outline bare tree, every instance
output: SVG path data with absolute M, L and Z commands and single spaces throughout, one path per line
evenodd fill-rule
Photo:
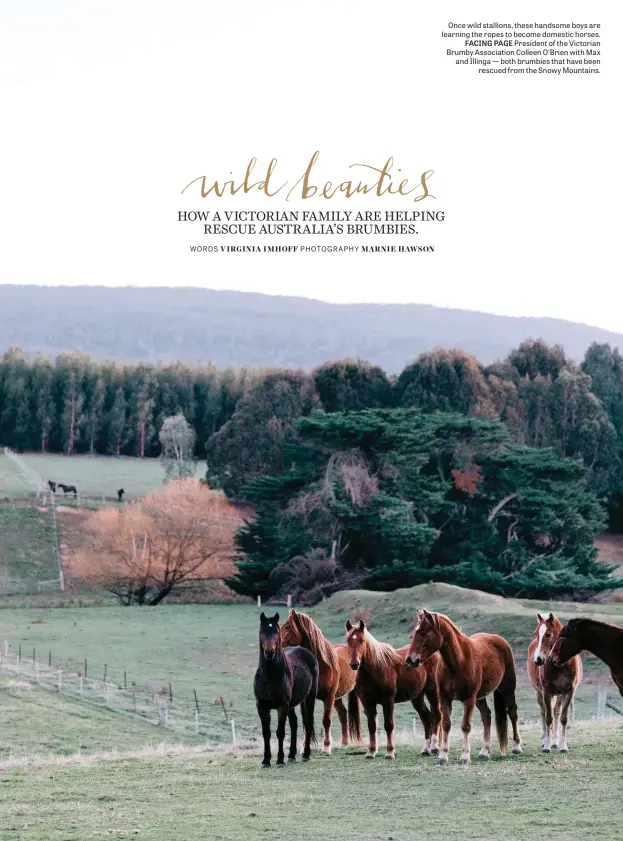
M 128 504 L 124 510 L 106 509 L 93 514 L 88 525 L 93 540 L 88 550 L 81 555 L 78 567 L 72 570 L 73 577 L 81 577 L 105 587 L 126 604 L 156 605 L 183 583 L 195 579 L 219 579 L 233 574 L 234 536 L 242 521 L 240 515 L 221 493 L 210 490 L 196 479 L 172 480 L 162 488 L 148 496 Z

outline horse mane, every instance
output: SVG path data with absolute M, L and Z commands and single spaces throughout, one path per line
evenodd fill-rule
M 562 629 L 569 629 L 572 631 L 580 629 L 588 625 L 600 628 L 623 631 L 623 628 L 614 624 L 605 622 L 587 617 L 572 617 Z
M 372 635 L 366 626 L 365 631 L 366 648 L 365 657 L 370 664 L 384 670 L 389 670 L 403 663 L 403 659 L 391 645 L 379 641 Z
M 460 636 L 466 636 L 457 625 L 447 616 L 443 614 L 439 613 L 432 614 L 437 617 L 439 621 L 440 620 L 444 620 L 445 624 L 449 625 L 451 630 Z
M 333 646 L 325 637 L 316 623 L 306 614 L 298 611 L 294 616 L 287 618 L 289 622 L 293 617 L 301 630 L 306 636 L 311 650 L 314 655 L 327 666 L 334 670 L 339 670 L 339 663 L 337 655 Z

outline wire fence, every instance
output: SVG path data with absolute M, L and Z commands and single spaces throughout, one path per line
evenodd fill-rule
M 222 716 L 219 731 L 235 744 L 241 738 L 247 739 L 259 733 L 259 722 L 254 710 L 250 710 L 253 720 L 251 728 L 237 724 L 236 719 L 227 707 L 225 699 L 219 696 L 209 704 L 193 690 L 193 700 L 190 704 L 179 699 L 170 683 L 154 685 L 151 681 L 136 682 L 128 680 L 128 672 L 124 671 L 123 681 L 106 679 L 108 667 L 104 666 L 102 679 L 88 677 L 88 660 L 85 660 L 83 670 L 73 670 L 67 667 L 63 668 L 52 662 L 52 655 L 49 651 L 47 661 L 38 659 L 36 649 L 26 652 L 19 644 L 17 648 L 10 646 L 8 640 L 4 640 L 0 652 L 0 676 L 11 677 L 72 698 L 99 708 L 130 716 L 155 726 L 165 727 L 177 732 L 215 738 L 215 714 Z

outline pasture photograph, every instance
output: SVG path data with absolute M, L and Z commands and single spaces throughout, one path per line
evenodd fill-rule
M 623 835 L 623 331 L 618 233 L 620 165 L 615 3 L 519 5 L 422 4 L 405 0 L 314 3 L 184 0 L 8 0 L 0 3 L 0 88 L 3 119 L 0 194 L 0 841 L 613 841 Z

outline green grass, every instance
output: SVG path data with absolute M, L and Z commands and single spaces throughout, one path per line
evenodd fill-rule
M 2 453 L 0 456 L 0 500 L 22 498 L 32 494 L 33 488 L 26 481 L 18 467 L 12 460 Z
M 623 727 L 575 726 L 569 756 L 541 755 L 536 731 L 529 732 L 523 757 L 496 758 L 486 763 L 475 761 L 467 770 L 454 763 L 442 769 L 410 747 L 401 749 L 394 764 L 381 759 L 369 762 L 358 752 L 336 752 L 330 758 L 314 752 L 310 763 L 260 771 L 258 758 L 237 758 L 194 752 L 116 761 L 41 763 L 5 769 L 0 787 L 0 838 L 28 841 L 78 841 L 85 839 L 123 838 L 243 841 L 269 838 L 273 841 L 320 841 L 326 839 L 355 838 L 359 841 L 418 841 L 437 837 L 453 841 L 535 841 L 553 837 L 562 841 L 609 841 L 619 835 L 623 814 L 621 796 Z
M 24 462 L 41 476 L 46 483 L 49 479 L 66 484 L 73 484 L 77 486 L 80 493 L 85 495 L 115 497 L 119 488 L 124 488 L 129 499 L 144 495 L 163 483 L 164 472 L 158 459 L 141 459 L 125 457 L 117 458 L 112 457 L 75 455 L 70 457 L 59 455 L 26 454 L 21 456 Z M 205 463 L 198 463 L 197 472 L 199 476 L 205 475 Z
M 0 503 L 0 593 L 23 592 L 36 592 L 38 582 L 47 581 L 57 578 L 59 574 L 55 550 L 55 536 L 50 512 L 40 511 L 35 507 L 4 501 Z
M 43 660 L 50 650 L 55 667 L 76 671 L 87 657 L 89 677 L 100 678 L 106 663 L 108 679 L 122 683 L 124 670 L 129 680 L 161 687 L 171 681 L 177 703 L 192 711 L 194 688 L 199 696 L 202 718 L 210 738 L 228 743 L 231 730 L 214 698 L 224 697 L 229 714 L 235 718 L 239 732 L 249 734 L 256 730 L 251 681 L 257 664 L 258 609 L 253 605 L 163 605 L 154 608 L 90 607 L 68 607 L 64 609 L 6 609 L 0 611 L 0 641 L 8 639 L 14 652 L 21 642 L 24 653 L 35 649 Z M 355 616 L 357 607 L 372 605 L 372 630 L 378 638 L 400 646 L 408 642 L 416 607 L 425 606 L 450 614 L 468 633 L 480 630 L 502 633 L 511 643 L 516 655 L 519 681 L 518 700 L 522 721 L 534 720 L 538 715 L 535 695 L 527 680 L 525 665 L 527 647 L 537 625 L 534 612 L 549 605 L 505 600 L 445 585 L 427 585 L 391 594 L 358 592 L 338 594 L 311 612 L 329 638 L 337 642 L 344 639 L 344 619 Z M 579 718 L 594 717 L 597 706 L 597 680 L 607 679 L 609 672 L 598 660 L 585 656 L 586 677 L 578 693 L 576 711 Z M 623 605 L 600 605 L 580 606 L 566 603 L 553 606 L 563 619 L 578 612 L 623 624 Z M 412 728 L 412 709 L 409 703 L 397 706 L 397 728 Z M 287 608 L 278 608 L 285 618 Z

